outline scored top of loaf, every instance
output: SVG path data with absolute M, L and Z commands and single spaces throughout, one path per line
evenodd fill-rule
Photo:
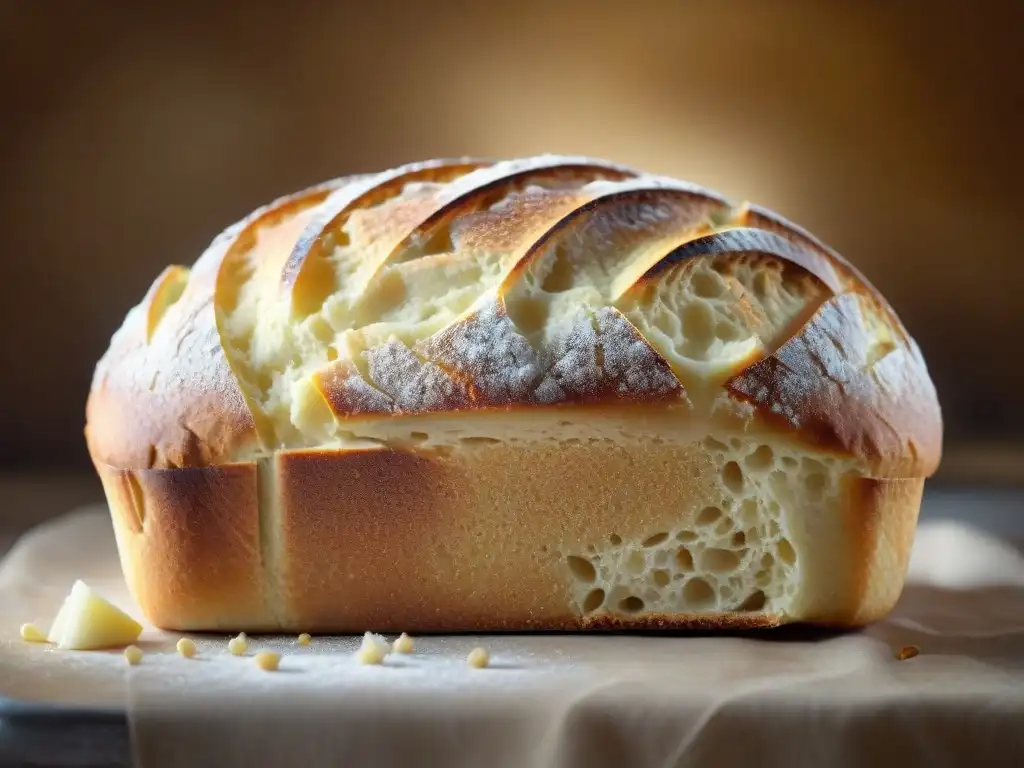
M 128 316 L 97 367 L 87 408 L 87 437 L 94 460 L 121 468 L 170 468 L 234 462 L 292 448 L 331 446 L 360 423 L 403 415 L 444 412 L 466 415 L 529 408 L 657 408 L 694 421 L 777 430 L 824 451 L 861 461 L 868 473 L 918 477 L 935 471 L 941 452 L 941 417 L 935 391 L 918 348 L 884 298 L 853 266 L 808 233 L 767 210 L 747 204 L 737 206 L 699 186 L 585 158 L 544 156 L 510 161 L 440 160 L 400 167 L 383 173 L 339 179 L 273 202 L 220 234 L 192 268 L 167 268 Z

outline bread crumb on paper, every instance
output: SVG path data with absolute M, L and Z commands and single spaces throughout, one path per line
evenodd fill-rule
M 47 636 L 37 627 L 31 623 L 24 623 L 20 629 L 20 637 L 27 642 L 38 643 L 43 643 L 47 642 Z
M 261 651 L 255 655 L 254 660 L 257 666 L 264 671 L 276 671 L 279 667 L 281 654 L 273 651 Z
M 134 666 L 138 665 L 142 660 L 144 655 L 142 650 L 138 647 L 134 645 L 129 645 L 124 650 L 123 654 L 126 661 L 129 665 Z
M 195 642 L 188 638 L 180 638 L 176 645 L 177 652 L 184 658 L 193 658 L 197 653 L 197 648 Z
M 908 645 L 902 647 L 896 652 L 895 657 L 898 661 L 907 660 L 915 657 L 920 654 L 920 649 L 915 645 Z
M 389 653 L 390 647 L 385 638 L 380 635 L 368 631 L 364 634 L 360 648 L 356 651 L 356 658 L 361 664 L 368 665 L 382 664 Z
M 302 633 L 298 635 L 297 642 L 299 646 L 304 647 L 309 646 L 311 642 L 311 635 L 307 633 Z
M 239 635 L 229 640 L 228 645 L 229 652 L 233 655 L 238 656 L 244 655 L 248 649 L 248 638 L 244 633 L 240 633 Z
M 411 654 L 414 650 L 414 643 L 412 639 L 408 634 L 403 632 L 394 642 L 392 647 L 394 652 L 400 654 Z
M 470 667 L 479 669 L 486 668 L 489 664 L 490 659 L 489 654 L 484 648 L 476 647 L 468 654 L 467 661 Z

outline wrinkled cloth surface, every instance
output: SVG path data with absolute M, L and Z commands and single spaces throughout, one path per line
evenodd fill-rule
M 291 637 L 253 637 L 247 657 L 230 656 L 225 636 L 198 636 L 198 657 L 187 661 L 173 650 L 178 636 L 147 627 L 140 642 L 147 655 L 139 666 L 129 668 L 120 652 L 65 652 L 20 640 L 17 629 L 28 620 L 46 628 L 76 577 L 138 617 L 121 575 L 106 509 L 93 506 L 44 524 L 22 538 L 0 564 L 0 696 L 51 703 L 117 707 L 127 710 L 136 764 L 142 767 L 267 765 L 482 766 L 589 768 L 608 766 L 844 766 L 877 760 L 900 765 L 1024 765 L 1024 555 L 1015 547 L 956 523 L 921 524 L 907 586 L 898 607 L 887 620 L 858 633 L 832 634 L 786 629 L 746 636 L 580 635 L 556 634 L 420 637 L 412 656 L 391 655 L 383 666 L 361 666 L 353 657 L 359 637 L 318 637 L 305 649 Z M 283 653 L 279 672 L 263 672 L 251 658 L 261 648 Z M 475 645 L 490 650 L 490 668 L 470 669 L 465 657 Z M 921 651 L 915 658 L 897 660 L 893 654 L 911 644 Z

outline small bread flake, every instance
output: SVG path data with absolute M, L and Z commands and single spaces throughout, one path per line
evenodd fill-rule
M 244 655 L 248 649 L 248 638 L 244 633 L 240 633 L 239 635 L 229 640 L 228 645 L 229 652 L 233 655 L 238 656 Z
M 403 632 L 394 642 L 392 647 L 394 652 L 400 654 L 411 654 L 414 650 L 414 643 L 411 637 L 407 634 Z
M 141 661 L 144 655 L 142 650 L 138 647 L 134 645 L 129 645 L 124 650 L 124 657 L 129 665 L 134 666 L 138 665 Z
M 360 648 L 356 651 L 356 658 L 361 664 L 370 665 L 381 664 L 389 653 L 390 647 L 385 638 L 380 635 L 367 631 L 364 635 Z
M 476 647 L 469 654 L 467 658 L 467 662 L 471 667 L 479 669 L 486 668 L 489 664 L 489 654 L 484 648 Z
M 180 638 L 176 645 L 177 652 L 184 658 L 191 658 L 195 656 L 197 652 L 197 648 L 195 642 L 188 638 Z
M 299 646 L 304 647 L 310 645 L 312 639 L 310 634 L 306 633 L 302 633 L 297 637 L 297 642 Z
M 47 637 L 41 630 L 31 623 L 24 623 L 20 629 L 20 634 L 23 640 L 34 643 L 43 643 L 47 642 Z
M 261 651 L 255 655 L 254 659 L 257 666 L 264 671 L 276 671 L 279 666 L 281 654 L 273 651 Z
M 916 657 L 920 651 L 918 647 L 914 645 L 908 645 L 903 647 L 895 654 L 895 658 L 900 661 L 910 659 Z

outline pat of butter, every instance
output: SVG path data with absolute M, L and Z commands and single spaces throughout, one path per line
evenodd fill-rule
M 128 615 L 98 595 L 82 581 L 77 580 L 52 623 L 47 639 L 63 650 L 95 650 L 127 646 L 137 640 L 142 631 L 142 626 Z

